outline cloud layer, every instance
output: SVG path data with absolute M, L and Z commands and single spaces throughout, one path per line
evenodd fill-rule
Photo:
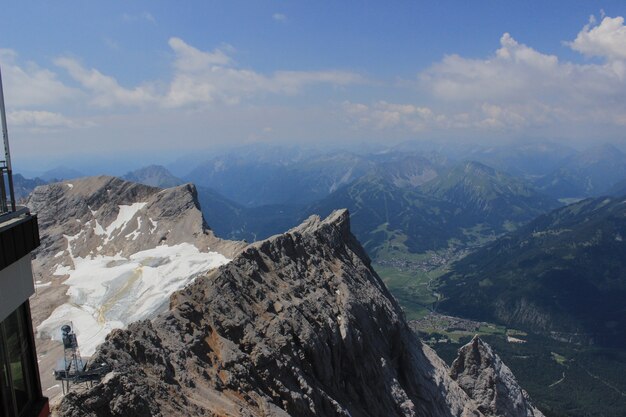
M 309 121 L 313 113 L 320 119 L 300 128 L 302 132 L 321 129 L 324 123 L 335 128 L 339 119 L 343 120 L 343 132 L 350 130 L 352 137 L 360 133 L 365 138 L 379 136 L 381 131 L 391 131 L 409 137 L 436 132 L 448 132 L 456 136 L 470 132 L 490 132 L 503 135 L 522 135 L 530 132 L 567 137 L 567 130 L 613 134 L 626 126 L 626 28 L 623 17 L 603 17 L 599 23 L 593 17 L 571 41 L 563 42 L 563 46 L 580 54 L 580 61 L 568 61 L 526 45 L 505 32 L 501 37 L 498 48 L 485 58 L 470 58 L 452 54 L 431 65 L 411 80 L 397 83 L 381 80 L 374 82 L 359 72 L 333 69 L 305 71 L 276 70 L 264 72 L 239 64 L 235 49 L 228 45 L 210 50 L 202 50 L 177 37 L 168 39 L 170 72 L 165 77 L 128 86 L 115 76 L 90 67 L 74 57 L 56 57 L 49 69 L 32 62 L 22 61 L 14 50 L 0 49 L 0 56 L 11 124 L 20 128 L 75 129 L 104 124 L 108 118 L 120 120 L 137 114 L 157 125 L 163 121 L 162 114 L 169 111 L 171 118 L 183 113 L 209 109 L 237 113 L 247 106 L 248 117 L 259 120 L 259 126 L 240 126 L 242 138 L 264 127 L 263 112 L 275 96 L 297 105 L 282 114 Z M 340 93 L 314 109 L 308 103 L 309 97 L 318 96 L 321 90 Z M 271 130 L 264 132 L 273 135 L 294 128 L 291 122 L 274 117 Z M 293 116 L 299 107 L 309 115 Z M 272 18 L 284 22 L 286 17 L 278 13 Z M 152 21 L 149 15 L 141 15 L 141 20 Z M 298 137 L 298 131 L 291 131 L 288 135 Z M 258 112 L 258 116 L 249 115 L 252 110 Z
M 340 86 L 365 82 L 359 74 L 343 71 L 277 71 L 268 76 L 250 69 L 240 68 L 227 53 L 219 49 L 208 52 L 197 49 L 178 38 L 174 37 L 167 42 L 174 54 L 173 75 L 166 88 L 156 88 L 157 83 L 148 83 L 130 88 L 122 87 L 114 77 L 103 74 L 96 69 L 86 69 L 77 59 L 64 57 L 55 60 L 55 64 L 66 71 L 82 88 L 89 96 L 91 105 L 104 108 L 117 106 L 136 107 L 154 106 L 169 108 L 178 108 L 187 106 L 217 103 L 226 104 L 237 104 L 243 99 L 262 94 L 293 95 L 298 94 L 308 85 L 321 84 Z
M 559 60 L 557 56 L 542 53 L 517 41 L 508 32 L 502 35 L 499 47 L 492 56 L 484 59 L 472 59 L 450 54 L 420 74 L 412 85 L 421 101 L 398 103 L 378 101 L 373 104 L 351 103 L 345 107 L 356 123 L 378 129 L 405 128 L 414 131 L 433 129 L 472 129 L 522 132 L 526 129 L 543 129 L 547 132 L 556 132 L 567 125 L 608 126 L 626 126 L 626 29 L 623 18 L 605 17 L 598 26 L 592 21 L 582 29 L 574 41 L 564 44 L 586 56 L 602 58 L 600 63 L 576 63 Z

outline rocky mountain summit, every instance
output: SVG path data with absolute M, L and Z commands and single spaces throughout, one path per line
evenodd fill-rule
M 25 203 L 32 211 L 37 213 L 43 243 L 36 258 L 48 258 L 62 251 L 67 252 L 68 246 L 63 236 L 73 236 L 81 234 L 71 245 L 73 255 L 83 257 L 95 252 L 106 255 L 122 254 L 127 255 L 163 244 L 172 245 L 189 242 L 202 250 L 212 248 L 230 257 L 241 248 L 241 244 L 216 238 L 206 223 L 199 208 L 195 186 L 190 184 L 164 189 L 122 180 L 116 177 L 98 176 L 56 183 L 37 187 Z
M 49 376 L 57 358 L 62 357 L 59 328 L 72 322 L 79 339 L 82 355 L 89 356 L 112 328 L 122 327 L 132 321 L 149 318 L 168 308 L 169 294 L 183 287 L 197 276 L 226 263 L 244 247 L 245 243 L 222 240 L 216 237 L 206 224 L 199 208 L 195 187 L 190 184 L 164 189 L 137 184 L 112 177 L 100 176 L 73 180 L 36 187 L 26 203 L 38 217 L 42 245 L 35 252 L 33 267 L 37 293 L 31 300 L 33 322 L 36 329 L 41 372 L 45 390 L 55 385 Z
M 134 322 L 126 330 L 113 330 L 91 359 L 94 364 L 107 363 L 114 369 L 99 384 L 84 393 L 72 392 L 63 399 L 54 413 L 61 416 L 165 416 L 176 415 L 235 416 L 461 416 L 506 415 L 519 398 L 499 395 L 494 408 L 481 408 L 491 384 L 469 384 L 470 373 L 461 371 L 452 374 L 442 360 L 410 331 L 400 308 L 371 266 L 369 258 L 351 233 L 347 210 L 334 212 L 324 220 L 314 216 L 288 232 L 248 246 L 230 262 L 202 276 L 170 297 L 170 309 L 154 319 Z M 496 361 L 493 356 L 485 356 L 485 363 Z M 479 367 L 478 379 L 487 371 Z M 496 372 L 494 382 L 498 382 L 501 374 Z M 492 354 L 483 349 L 478 354 Z

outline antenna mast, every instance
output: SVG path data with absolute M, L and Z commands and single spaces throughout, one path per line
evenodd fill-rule
M 0 114 L 2 126 L 2 134 L 3 138 L 5 155 L 4 166 L 0 167 L 2 173 L 1 177 L 0 190 L 2 193 L 2 211 L 5 212 L 9 211 L 6 202 L 6 194 L 4 178 L 4 171 L 7 171 L 7 176 L 9 188 L 9 194 L 11 206 L 11 211 L 16 211 L 16 207 L 12 175 L 12 169 L 10 155 L 6 114 L 2 82 L 1 69 L 0 70 Z

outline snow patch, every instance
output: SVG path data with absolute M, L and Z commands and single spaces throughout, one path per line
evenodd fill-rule
M 141 217 L 137 217 L 137 222 L 138 224 L 136 229 L 132 232 L 126 235 L 125 234 L 125 238 L 130 238 L 135 241 L 140 234 L 141 224 Z
M 68 275 L 72 269 L 70 266 L 65 266 L 58 264 L 53 274 L 55 276 L 59 276 Z
M 99 224 L 97 219 L 94 219 L 95 223 L 94 229 L 94 233 L 97 235 L 105 235 L 106 233 L 106 232 L 103 227 Z
M 154 219 L 149 218 L 148 219 L 152 226 L 150 229 L 150 233 L 154 233 L 155 230 L 156 232 L 158 222 L 153 220 Z
M 119 205 L 119 210 L 117 218 L 106 228 L 106 233 L 108 238 L 110 238 L 113 232 L 118 229 L 123 229 L 127 224 L 136 214 L 140 210 L 148 203 L 144 202 L 139 203 L 135 203 L 131 205 Z
M 65 184 L 71 189 L 75 186 L 74 185 L 70 183 Z
M 190 283 L 195 277 L 231 261 L 217 252 L 202 253 L 188 242 L 173 246 L 159 246 L 155 248 L 135 253 L 129 257 L 99 255 L 87 258 L 74 257 L 70 251 L 75 266 L 74 270 L 62 269 L 69 272 L 69 278 L 63 283 L 69 287 L 67 293 L 69 301 L 54 310 L 49 318 L 43 321 L 37 328 L 39 337 L 60 340 L 60 326 L 71 322 L 78 337 L 81 354 L 90 357 L 111 329 L 124 327 L 131 322 L 152 317 L 167 308 L 170 294 Z M 67 237 L 70 242 L 74 237 Z

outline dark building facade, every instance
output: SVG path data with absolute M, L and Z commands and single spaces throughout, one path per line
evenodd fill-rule
M 36 216 L 30 214 L 27 208 L 19 208 L 15 211 L 0 215 L 0 416 L 13 417 L 32 417 L 47 416 L 49 412 L 47 399 L 43 397 L 40 382 L 28 299 L 34 292 L 34 288 L 31 264 L 31 253 L 39 244 L 39 235 Z

